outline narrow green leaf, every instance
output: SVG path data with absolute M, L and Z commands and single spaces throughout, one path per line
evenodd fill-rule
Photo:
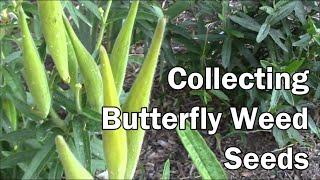
M 317 135 L 318 138 L 320 138 L 320 130 L 319 128 L 312 117 L 309 115 L 308 116 L 308 127 L 309 127 L 311 132 Z M 298 112 L 301 112 L 302 111 L 302 107 L 301 105 L 297 105 L 296 108 Z
M 260 26 L 261 25 L 252 18 L 248 16 L 245 17 L 231 16 L 230 15 L 230 19 L 236 23 L 247 29 L 257 32 L 259 32 Z
M 225 68 L 229 67 L 230 63 L 231 54 L 232 48 L 232 39 L 229 37 L 227 37 L 224 42 L 222 48 L 222 66 Z
M 57 92 L 53 95 L 53 99 L 54 99 L 53 105 L 57 107 L 64 106 L 70 112 L 77 114 L 77 111 L 76 104 L 73 99 L 71 99 L 68 97 L 67 97 L 60 92 L 55 91 Z M 82 108 L 82 112 L 80 114 L 87 118 L 88 118 L 89 121 L 88 122 L 94 123 L 98 123 L 100 131 L 101 129 L 101 114 L 89 108 Z
M 0 109 L 0 118 L 2 121 L 0 124 L 0 132 L 4 133 L 2 132 L 2 128 L 6 134 L 7 132 L 7 134 L 12 132 L 13 130 L 12 124 L 8 118 L 6 117 L 4 112 L 3 109 Z M 0 136 L 0 140 L 2 137 L 3 136 Z M 0 106 L 1 108 L 1 103 Z
M 294 106 L 295 104 L 295 102 L 292 94 L 290 90 L 281 90 L 282 94 L 284 98 L 290 105 Z
M 286 52 L 288 52 L 288 50 L 286 46 L 286 45 L 281 42 L 280 37 L 275 30 L 271 29 L 269 33 L 272 38 L 277 45 Z
M 85 125 L 83 121 L 81 120 L 77 119 L 73 121 L 72 120 L 73 133 L 74 141 L 78 156 L 78 158 L 81 163 L 86 169 L 90 171 L 91 169 L 91 152 L 89 136 L 89 132 L 85 129 Z
M 205 41 L 206 37 L 208 41 L 212 42 L 224 40 L 226 36 L 221 34 L 207 34 L 209 35 L 205 34 L 197 34 L 199 35 L 195 35 L 194 38 L 194 39 L 198 39 L 202 41 Z
M 203 179 L 227 179 L 227 176 L 219 161 L 201 136 L 198 131 L 190 129 L 190 124 L 187 120 L 186 127 L 187 125 L 186 130 L 181 130 L 177 129 L 177 132 L 183 144 L 196 167 Z
M 170 161 L 171 160 L 167 159 L 164 165 L 162 176 L 161 180 L 169 180 L 170 178 Z
M 70 14 L 70 15 L 72 18 L 74 22 L 78 29 L 79 27 L 79 21 L 78 17 L 76 13 L 77 10 L 73 5 L 71 1 L 63 1 L 66 2 L 66 7 L 68 10 Z
M 245 35 L 243 35 L 245 34 L 235 29 L 227 29 L 226 32 L 233 36 L 235 36 L 237 38 L 244 38 Z
M 61 177 L 63 173 L 63 168 L 59 160 L 57 159 L 56 159 L 51 166 L 49 171 L 48 178 L 49 179 L 61 179 Z
M 100 20 L 101 19 L 101 15 L 99 13 L 99 9 L 98 7 L 94 2 L 90 1 L 81 1 L 81 4 L 82 2 L 84 6 L 92 13 Z
M 259 32 L 256 38 L 256 40 L 259 44 L 261 42 L 266 38 L 269 33 L 270 28 L 270 24 L 266 23 L 264 23 L 260 28 Z
M 8 99 L 10 99 L 13 103 L 18 111 L 31 118 L 34 120 L 37 120 L 44 119 L 42 118 L 32 110 L 32 107 L 25 103 L 25 102 L 14 96 L 10 93 L 5 94 L 7 95 Z
M 262 67 L 266 69 L 268 66 L 272 67 L 276 67 L 278 66 L 274 63 L 272 63 L 266 60 L 260 60 L 260 63 Z
M 25 151 L 19 152 L 9 155 L 9 156 L 2 159 L 1 158 L 0 169 L 12 168 L 16 166 L 17 166 L 18 163 L 26 162 L 32 159 L 32 158 L 35 154 L 37 152 L 33 150 L 28 150 L 30 151 Z
M 91 148 L 93 156 L 101 160 L 104 160 L 104 152 L 102 148 L 101 147 L 103 146 L 102 142 L 103 141 L 95 137 L 93 137 L 91 141 Z
M 61 179 L 63 175 L 64 172 L 63 167 L 61 163 L 59 163 L 59 164 L 56 171 L 56 175 L 55 179 Z
M 296 41 L 292 43 L 292 46 L 304 47 L 307 46 L 312 38 L 309 34 L 305 34 L 301 36 L 300 35 L 300 40 Z
M 315 24 L 315 23 L 312 18 L 309 18 L 308 20 L 307 31 L 310 36 L 313 36 L 319 33 L 318 31 L 319 31 Z
M 8 63 L 10 63 L 14 61 L 14 60 L 18 60 L 21 59 L 22 55 L 21 57 L 22 52 L 20 51 L 16 51 L 12 53 L 7 56 L 3 59 L 3 62 Z
M 250 49 L 248 49 L 245 45 L 241 43 L 241 44 L 237 46 L 237 47 L 240 52 L 245 58 L 245 60 L 249 62 L 252 65 L 250 66 L 257 67 L 258 67 L 258 63 L 257 60 L 253 54 Z
M 315 35 L 313 36 L 313 40 L 318 44 L 319 47 L 320 45 L 320 34 Z
M 185 1 L 177 1 L 172 5 L 171 5 L 165 13 L 166 15 L 170 17 L 170 19 L 172 19 L 179 15 L 182 12 L 188 9 L 189 9 L 190 5 L 191 5 L 191 1 L 187 1 L 189 0 Z
M 222 100 L 228 102 L 231 100 L 229 98 L 223 91 L 219 90 L 211 90 L 212 94 Z
M 164 16 L 164 12 L 163 14 L 162 8 L 154 5 L 151 5 L 151 7 L 149 9 L 154 12 L 155 15 L 159 18 L 165 17 Z
M 26 141 L 24 140 L 35 138 L 36 136 L 36 131 L 33 129 L 19 129 L 21 130 L 14 131 L 7 134 L 2 134 L 0 137 L 0 141 L 6 141 L 10 143 L 15 144 L 19 142 Z
M 279 129 L 275 126 L 274 126 L 272 130 L 273 134 L 274 137 L 279 147 L 281 148 L 287 145 L 290 140 L 287 134 L 287 132 Z
M 270 14 L 274 13 L 274 9 L 272 7 L 268 6 L 261 6 L 259 9 L 264 11 L 268 13 L 269 14 Z
M 89 19 L 88 21 L 88 19 L 85 15 L 84 16 L 80 10 L 76 9 L 75 12 L 75 13 L 85 24 L 89 26 L 89 28 L 92 28 L 92 21 L 91 23 Z M 79 30 L 81 27 L 80 25 L 80 27 Z
M 287 72 L 290 73 L 290 74 L 295 72 L 303 65 L 304 61 L 305 60 L 293 60 L 291 63 L 284 68 L 283 72 Z
M 0 69 L 4 79 L 4 82 L 10 87 L 12 94 L 12 95 L 17 97 L 21 100 L 25 100 L 26 99 L 26 95 L 23 88 L 22 84 L 23 84 L 20 78 L 19 79 L 20 74 L 14 73 L 14 71 L 9 69 L 7 69 L 4 67 L 0 67 Z
M 318 126 L 317 126 L 315 122 L 311 116 L 308 116 L 308 126 L 310 129 L 312 133 L 316 134 L 319 139 L 320 137 L 320 130 Z
M 281 96 L 281 91 L 279 90 L 275 90 L 275 88 L 272 92 L 270 103 L 270 110 L 274 110 L 277 106 L 280 98 Z
M 92 168 L 95 169 L 105 169 L 106 168 L 106 164 L 104 160 L 97 159 L 93 159 L 92 162 Z
M 303 24 L 301 25 L 305 25 L 307 23 L 306 16 L 307 14 L 304 8 L 304 6 L 302 2 L 300 1 L 296 1 L 296 5 L 294 9 L 295 13 L 295 16 L 298 17 L 299 21 Z
M 295 129 L 292 127 L 290 127 L 287 131 L 288 136 L 289 138 L 298 142 L 303 145 L 304 144 L 303 139 L 303 138 L 299 132 L 299 131 Z
M 290 2 L 276 10 L 271 16 L 269 20 L 270 24 L 271 25 L 275 24 L 285 18 L 295 9 L 296 5 L 296 1 L 291 1 L 293 2 Z
M 54 143 L 54 137 L 52 133 L 48 138 L 43 144 L 43 146 L 36 154 L 33 158 L 26 171 L 22 178 L 23 179 L 36 179 L 42 170 L 48 162 L 51 157 L 55 154 Z

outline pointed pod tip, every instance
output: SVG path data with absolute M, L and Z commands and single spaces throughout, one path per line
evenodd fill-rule
M 109 59 L 106 49 L 105 50 L 104 46 L 101 45 L 99 49 L 99 52 L 101 64 L 103 66 L 105 66 L 107 62 L 105 61 L 109 61 Z
M 63 82 L 69 84 L 71 79 L 69 75 L 63 78 Z
M 106 50 L 102 44 L 99 48 L 99 52 L 101 56 L 102 53 L 106 53 Z
M 163 25 L 165 25 L 167 23 L 168 19 L 168 18 L 164 16 L 160 18 L 159 19 L 159 23 Z
M 57 135 L 55 139 L 55 143 L 58 149 L 58 152 L 62 151 L 61 150 L 61 148 L 64 149 L 64 147 L 68 147 L 68 146 L 63 136 L 61 135 Z
M 75 86 L 77 89 L 81 89 L 82 87 L 83 86 L 79 83 L 75 84 Z
M 164 16 L 160 18 L 160 21 L 164 21 L 162 22 L 167 23 L 168 18 L 165 16 Z
M 65 141 L 63 137 L 64 136 L 58 135 L 57 135 L 55 139 L 55 143 L 57 144 L 61 144 L 66 142 Z

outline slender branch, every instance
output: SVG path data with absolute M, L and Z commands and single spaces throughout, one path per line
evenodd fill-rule
M 65 123 L 64 120 L 62 120 L 59 116 L 54 110 L 52 107 L 50 110 L 50 114 L 51 118 L 50 118 L 55 125 L 65 131 L 67 131 L 67 128 Z
M 286 149 L 295 145 L 297 144 L 295 143 L 291 144 L 290 144 L 282 148 L 276 149 L 270 152 L 272 152 L 273 153 L 285 150 Z
M 100 33 L 99 31 L 97 42 L 94 50 L 94 54 L 96 54 L 98 50 L 102 43 L 104 33 L 106 25 L 106 21 L 108 17 L 110 9 L 112 2 L 111 0 L 108 0 L 105 11 L 104 12 L 103 16 L 100 23 Z
M 79 83 L 78 82 L 75 86 L 75 93 L 76 109 L 78 113 L 81 113 L 82 112 L 81 101 L 81 91 L 82 85 Z

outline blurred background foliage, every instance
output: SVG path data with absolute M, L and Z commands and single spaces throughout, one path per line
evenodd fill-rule
M 129 59 L 130 63 L 141 64 L 149 46 L 158 18 L 162 13 L 169 18 L 166 35 L 162 47 L 159 66 L 160 83 L 166 85 L 167 72 L 174 66 L 182 66 L 189 72 L 203 72 L 205 66 L 221 67 L 224 72 L 233 72 L 237 74 L 245 72 L 253 72 L 256 67 L 272 66 L 278 71 L 292 73 L 310 69 L 308 84 L 311 91 L 307 96 L 297 96 L 288 91 L 281 90 L 263 91 L 253 89 L 246 91 L 239 89 L 230 91 L 222 90 L 206 90 L 188 91 L 189 95 L 198 97 L 205 106 L 212 107 L 213 102 L 219 106 L 214 109 L 224 111 L 231 106 L 259 107 L 259 111 L 277 113 L 282 111 L 291 112 L 299 112 L 302 106 L 307 106 L 315 112 L 319 111 L 320 85 L 320 16 L 319 1 L 274 1 L 270 0 L 252 1 L 185 0 L 181 1 L 168 0 L 160 1 L 141 1 L 133 33 L 131 53 Z M 61 178 L 63 174 L 62 167 L 55 153 L 53 138 L 56 134 L 63 134 L 67 137 L 68 143 L 82 163 L 92 172 L 105 169 L 100 136 L 101 120 L 99 114 L 84 106 L 82 112 L 78 112 L 68 86 L 62 83 L 54 69 L 51 59 L 46 52 L 46 46 L 41 33 L 37 4 L 33 1 L 24 1 L 23 7 L 29 17 L 28 21 L 41 57 L 45 63 L 53 99 L 53 110 L 48 118 L 53 121 L 42 120 L 31 111 L 32 98 L 26 89 L 22 73 L 21 52 L 18 45 L 21 41 L 20 31 L 17 27 L 17 18 L 13 9 L 12 1 L 1 1 L 0 48 L 1 57 L 0 78 L 1 117 L 0 128 L 0 164 L 1 178 Z M 78 36 L 92 54 L 98 37 L 102 10 L 106 6 L 106 1 L 82 1 L 61 1 L 67 14 L 71 19 Z M 116 37 L 127 14 L 130 2 L 125 0 L 113 1 L 104 36 L 103 43 L 110 54 Z M 280 148 L 293 142 L 297 142 L 308 146 L 299 132 L 291 128 L 285 131 L 274 128 L 272 132 Z M 311 132 L 320 139 L 319 126 L 311 111 L 308 124 Z M 58 128 L 57 122 L 62 118 L 68 124 L 67 129 Z M 5 112 L 6 107 L 10 105 L 16 107 L 9 113 Z M 17 127 L 13 126 L 10 121 L 16 117 Z M 230 126 L 228 134 L 236 133 Z M 124 91 L 122 98 L 126 95 Z

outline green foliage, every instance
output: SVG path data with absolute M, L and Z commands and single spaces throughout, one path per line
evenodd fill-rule
M 310 69 L 308 84 L 311 90 L 307 97 L 309 106 L 315 107 L 319 101 L 319 64 L 318 60 L 320 50 L 319 41 L 319 23 L 317 14 L 319 10 L 316 2 L 312 1 L 263 1 L 240 1 L 234 2 L 206 1 L 202 2 L 194 1 L 174 2 L 165 12 L 170 14 L 174 11 L 185 12 L 180 18 L 187 17 L 180 21 L 169 21 L 168 29 L 171 33 L 166 36 L 163 53 L 166 60 L 173 66 L 184 66 L 188 72 L 203 72 L 203 66 L 210 66 L 221 67 L 224 72 L 232 72 L 237 74 L 254 71 L 254 68 L 272 66 L 279 72 L 285 72 L 292 73 Z M 254 104 L 259 106 L 260 112 L 269 111 L 275 114 L 282 111 L 295 111 L 301 106 L 306 103 L 306 99 L 292 94 L 290 91 L 283 90 L 261 91 L 254 89 L 247 91 L 238 89 L 231 91 L 221 91 L 220 96 L 209 91 L 203 90 L 191 91 L 189 95 L 198 96 L 207 107 L 218 99 L 222 103 L 221 112 L 229 105 L 225 99 L 237 106 L 253 107 Z M 293 142 L 301 142 L 300 137 L 296 136 L 298 132 L 288 131 L 278 131 L 287 134 L 278 146 L 283 146 Z M 319 136 L 318 131 L 313 119 L 309 117 L 312 132 Z M 171 51 L 172 44 L 179 44 L 184 50 L 180 52 Z M 273 130 L 276 140 L 279 133 Z M 169 69 L 170 65 L 164 68 Z
M 187 125 L 186 130 L 181 130 L 177 129 L 177 132 L 184 146 L 188 152 L 193 162 L 194 163 L 203 179 L 227 179 L 227 175 L 226 175 L 224 170 L 219 162 L 216 157 L 210 149 L 203 138 L 201 136 L 199 132 L 191 130 L 190 127 L 190 123 L 188 122 L 185 124 Z
M 165 162 L 162 175 L 161 180 L 169 180 L 170 178 L 170 160 L 168 160 L 170 159 L 166 160 L 166 162 Z

